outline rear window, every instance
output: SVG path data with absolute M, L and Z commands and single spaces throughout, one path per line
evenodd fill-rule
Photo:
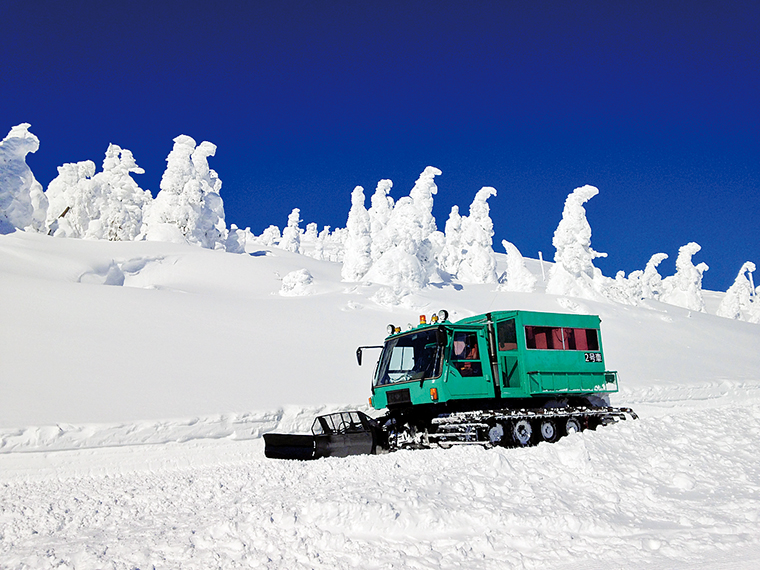
M 594 351 L 599 351 L 598 330 L 594 329 L 559 327 L 551 327 L 525 326 L 526 342 L 527 349 L 567 350 Z

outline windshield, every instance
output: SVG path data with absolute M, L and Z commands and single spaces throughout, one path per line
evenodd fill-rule
M 382 385 L 414 380 L 421 380 L 438 377 L 441 373 L 442 350 L 439 349 L 434 328 L 428 330 L 406 334 L 387 341 L 381 356 L 374 385 Z

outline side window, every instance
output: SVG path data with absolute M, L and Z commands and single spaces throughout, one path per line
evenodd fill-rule
M 586 348 L 580 347 L 579 345 L 578 350 L 584 350 L 599 351 L 600 349 L 598 338 L 598 333 L 596 329 L 578 329 L 579 332 L 583 331 L 585 334 Z
M 515 350 L 517 349 L 517 340 L 515 324 L 515 319 L 510 319 L 497 323 L 497 328 L 498 350 L 502 351 Z
M 462 376 L 466 377 L 479 376 L 483 376 L 479 353 L 477 334 L 468 332 L 456 332 L 453 339 L 452 356 L 452 363 Z
M 527 348 L 538 349 L 563 349 L 562 332 L 562 328 L 551 327 L 525 326 L 526 338 L 526 344 Z
M 598 331 L 594 329 L 550 327 L 526 326 L 525 329 L 527 348 L 532 349 L 567 350 L 590 351 L 599 351 Z

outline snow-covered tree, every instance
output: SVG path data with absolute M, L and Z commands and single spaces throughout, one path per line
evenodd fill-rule
M 658 253 L 653 255 L 648 262 L 640 278 L 640 295 L 642 299 L 658 299 L 662 291 L 662 278 L 657 269 L 659 265 L 663 260 L 668 258 L 668 255 L 664 253 Z
M 503 291 L 518 292 L 534 292 L 537 280 L 536 276 L 531 273 L 526 267 L 524 259 L 517 247 L 506 239 L 501 242 L 507 254 L 507 268 L 505 273 L 502 277 L 501 282 L 498 289 Z
M 348 230 L 344 228 L 338 228 L 332 234 L 330 231 L 330 226 L 325 226 L 319 233 L 314 243 L 313 250 L 305 252 L 306 255 L 318 260 L 328 261 L 342 263 L 344 258 L 344 241 L 347 241 Z
M 144 170 L 137 165 L 131 151 L 124 149 L 111 143 L 106 152 L 106 156 L 102 166 L 104 171 L 94 176 L 95 180 L 102 180 L 102 186 L 107 198 L 106 209 L 102 217 L 103 237 L 111 241 L 127 241 L 135 239 L 141 230 L 143 213 L 146 206 L 152 202 L 152 194 L 147 190 L 141 189 L 131 176 L 131 173 L 143 174 Z
M 141 230 L 144 209 L 152 200 L 151 192 L 141 189 L 131 177 L 131 173 L 144 173 L 143 169 L 138 167 L 131 152 L 110 143 L 103 162 L 103 171 L 95 174 L 95 164 L 91 161 L 65 164 L 58 168 L 59 175 L 51 182 L 46 193 L 50 202 L 46 223 L 55 236 L 94 239 L 106 239 L 112 241 L 129 241 L 135 239 Z
M 556 251 L 554 259 L 555 263 L 550 270 L 546 288 L 547 293 L 589 298 L 599 298 L 599 290 L 604 279 L 599 269 L 594 266 L 593 260 L 598 257 L 604 257 L 608 254 L 595 252 L 591 247 L 591 229 L 586 217 L 586 212 L 583 204 L 599 192 L 596 187 L 587 185 L 576 189 L 567 197 L 561 220 L 554 234 L 553 243 Z
M 318 238 L 318 225 L 312 222 L 307 225 L 302 237 L 302 242 L 307 243 L 315 243 Z
M 299 225 L 302 220 L 300 218 L 300 209 L 294 208 L 289 215 L 287 226 L 284 228 L 279 246 L 281 248 L 294 253 L 301 253 L 300 236 L 301 234 Z
M 55 237 L 84 238 L 98 239 L 88 233 L 92 221 L 99 220 L 106 207 L 106 199 L 103 195 L 99 186 L 93 179 L 97 167 L 94 162 L 88 160 L 75 163 L 67 163 L 57 168 L 58 176 L 51 181 L 46 192 L 49 202 L 46 224 Z
M 594 283 L 604 295 L 609 299 L 616 302 L 636 305 L 646 299 L 657 299 L 662 289 L 662 279 L 656 268 L 668 256 L 663 253 L 658 253 L 651 257 L 644 270 L 638 270 L 631 272 L 627 278 L 623 271 L 619 271 L 613 280 L 597 276 Z
M 279 227 L 274 225 L 270 225 L 263 231 L 262 235 L 257 238 L 258 242 L 265 246 L 272 246 L 278 243 L 281 239 L 281 233 Z
M 437 272 L 435 257 L 435 245 L 429 238 L 436 230 L 435 220 L 432 214 L 433 196 L 438 192 L 433 178 L 442 172 L 435 167 L 427 167 L 420 176 L 408 196 L 400 199 L 395 205 L 385 228 L 379 233 L 384 243 L 389 244 L 389 249 L 380 252 L 380 256 L 366 275 L 367 280 L 392 286 L 397 289 L 418 289 L 424 287 Z
M 311 286 L 313 282 L 313 277 L 307 269 L 301 269 L 290 272 L 283 277 L 280 295 L 285 296 L 305 296 L 311 294 Z
M 443 247 L 437 259 L 440 269 L 448 273 L 453 276 L 457 275 L 463 256 L 462 233 L 462 217 L 459 213 L 459 206 L 453 205 L 445 226 L 444 236 L 445 236 Z
M 747 320 L 752 323 L 760 323 L 760 285 L 755 290 L 753 295 L 752 302 L 748 310 Z
M 387 241 L 388 234 L 384 230 L 391 216 L 394 206 L 394 200 L 388 195 L 392 187 L 392 180 L 383 179 L 378 182 L 376 189 L 371 199 L 371 206 L 368 212 L 370 221 L 371 246 L 372 250 L 371 254 L 373 260 L 377 260 L 386 251 L 392 246 Z
M 371 229 L 370 216 L 365 207 L 365 200 L 364 189 L 360 186 L 356 186 L 352 193 L 352 206 L 349 213 L 347 223 L 348 236 L 345 245 L 343 264 L 341 273 L 343 281 L 355 282 L 361 280 L 372 265 L 371 246 Z
M 31 124 L 23 123 L 12 128 L 8 134 L 0 143 L 0 234 L 9 233 L 17 229 L 31 229 L 35 231 L 45 231 L 45 222 L 48 206 L 48 201 L 41 186 L 26 163 L 27 154 L 36 152 L 39 148 L 39 139 L 28 130 Z
M 217 146 L 207 141 L 197 145 L 194 139 L 184 134 L 174 138 L 174 146 L 167 158 L 167 168 L 163 175 L 160 185 L 160 191 L 151 205 L 147 208 L 144 217 L 143 234 L 148 240 L 163 241 L 184 241 L 197 244 L 210 249 L 223 248 L 227 232 L 224 217 L 223 203 L 219 193 L 222 183 L 215 171 L 209 168 L 208 157 L 215 155 Z
M 702 276 L 709 268 L 706 263 L 701 263 L 696 266 L 693 265 L 692 258 L 702 247 L 693 241 L 680 248 L 676 263 L 676 274 L 662 279 L 662 290 L 659 300 L 663 302 L 696 311 L 704 312 L 705 308 L 702 293 Z
M 496 190 L 491 187 L 483 187 L 476 195 L 470 207 L 468 216 L 462 218 L 461 229 L 461 242 L 463 250 L 462 259 L 457 272 L 457 278 L 461 281 L 471 283 L 493 283 L 497 281 L 495 256 L 492 247 L 493 225 L 490 215 L 490 209 L 487 201 L 489 197 L 496 195 Z
M 595 280 L 595 284 L 603 295 L 608 299 L 618 303 L 634 305 L 638 304 L 642 298 L 640 294 L 642 271 L 638 270 L 633 272 L 626 278 L 624 271 L 618 271 L 614 279 L 598 276 Z
M 250 242 L 254 242 L 255 238 L 251 232 L 249 227 L 246 227 L 245 230 L 238 228 L 236 224 L 231 224 L 225 242 L 225 250 L 230 253 L 245 253 L 247 244 Z
M 755 264 L 751 262 L 745 262 L 741 268 L 734 282 L 726 292 L 715 314 L 726 318 L 742 320 L 749 320 L 749 318 L 753 303 L 758 303 L 753 299 L 754 293 L 750 275 L 756 270 Z

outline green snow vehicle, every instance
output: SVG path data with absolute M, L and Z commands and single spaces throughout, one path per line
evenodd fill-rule
M 421 315 L 419 326 L 403 332 L 392 324 L 383 345 L 357 348 L 357 360 L 361 365 L 365 349 L 381 349 L 372 384 L 371 408 L 388 411 L 375 420 L 361 412 L 345 412 L 321 416 L 315 420 L 311 435 L 265 434 L 265 452 L 268 457 L 307 459 L 389 451 L 398 449 L 478 443 L 487 445 L 524 446 L 544 441 L 551 442 L 568 433 L 594 428 L 636 415 L 630 408 L 610 408 L 605 395 L 618 390 L 617 372 L 605 370 L 599 316 L 519 311 L 498 311 L 450 322 L 445 310 L 428 321 Z

